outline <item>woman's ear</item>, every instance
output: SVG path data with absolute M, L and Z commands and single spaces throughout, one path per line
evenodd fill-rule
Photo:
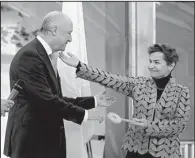
M 171 72 L 174 68 L 175 66 L 175 62 L 174 62 L 168 66 L 168 70 Z

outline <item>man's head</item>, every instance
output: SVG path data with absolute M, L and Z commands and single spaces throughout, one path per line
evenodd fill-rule
M 154 44 L 148 48 L 149 58 L 149 63 L 148 68 L 150 72 L 151 77 L 157 78 L 161 78 L 166 76 L 171 73 L 179 59 L 178 55 L 177 54 L 175 49 L 168 45 L 162 44 Z
M 50 46 L 52 48 L 53 52 L 60 51 L 64 51 L 67 43 L 72 41 L 72 37 L 71 34 L 73 30 L 73 25 L 71 19 L 66 15 L 61 12 L 57 11 L 53 11 L 49 13 L 44 17 L 41 27 L 40 32 L 46 41 Z

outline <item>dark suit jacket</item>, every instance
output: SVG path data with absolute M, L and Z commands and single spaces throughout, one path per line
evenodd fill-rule
M 63 97 L 62 95 L 59 76 L 56 78 L 53 68 L 46 52 L 41 43 L 36 39 L 35 39 L 20 50 L 19 50 L 12 60 L 10 68 L 10 84 L 11 90 L 17 80 L 21 79 L 25 82 L 23 89 L 15 99 L 15 103 L 9 114 L 5 139 L 4 154 L 12 158 L 60 158 L 65 156 L 66 150 L 64 131 L 63 119 L 73 121 L 78 124 L 81 124 L 84 118 L 84 109 L 89 109 L 94 108 L 94 97 L 81 97 L 74 99 Z

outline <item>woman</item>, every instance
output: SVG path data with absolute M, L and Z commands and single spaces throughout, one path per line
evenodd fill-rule
M 79 61 L 77 57 L 69 53 L 70 57 L 66 57 L 61 52 L 60 57 L 62 61 L 69 65 L 77 68 L 76 73 L 78 77 L 94 82 L 96 82 L 106 87 L 114 89 L 116 91 L 132 98 L 134 102 L 134 111 L 133 118 L 136 123 L 129 128 L 125 136 L 125 140 L 122 147 L 127 153 L 126 158 L 177 158 L 181 157 L 179 135 L 184 129 L 189 120 L 191 107 L 190 102 L 189 89 L 177 83 L 171 75 L 172 70 L 174 69 L 178 60 L 178 56 L 175 49 L 168 45 L 162 44 L 154 44 L 148 48 L 149 58 L 149 63 L 148 67 L 151 77 L 129 77 L 116 75 L 94 68 Z

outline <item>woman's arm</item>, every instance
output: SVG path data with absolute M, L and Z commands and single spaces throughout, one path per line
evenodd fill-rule
M 145 77 L 129 77 L 120 75 L 112 74 L 108 72 L 101 70 L 97 68 L 94 68 L 88 65 L 81 62 L 75 55 L 71 53 L 67 53 L 68 56 L 67 56 L 62 53 L 60 53 L 59 57 L 63 62 L 72 67 L 75 67 L 76 69 L 76 75 L 81 78 L 87 80 L 98 83 L 101 85 L 114 90 L 127 96 L 133 97 L 133 89 L 138 83 L 143 82 L 148 78 Z
M 127 96 L 133 97 L 133 89 L 137 84 L 145 81 L 146 79 L 146 77 L 131 77 L 119 75 L 113 74 L 110 73 L 97 68 L 94 68 L 88 65 L 81 62 L 79 62 L 79 63 L 76 70 L 76 75 L 81 78 L 86 80 L 94 82 L 106 87 L 106 88 L 110 88 L 114 90 Z

